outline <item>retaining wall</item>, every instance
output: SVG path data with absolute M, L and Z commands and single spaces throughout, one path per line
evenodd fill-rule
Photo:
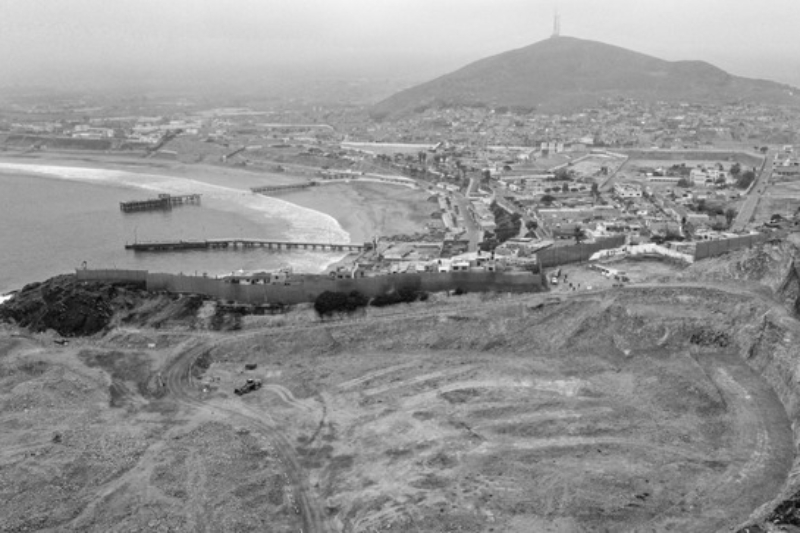
M 148 291 L 200 294 L 219 299 L 252 304 L 279 303 L 288 305 L 314 301 L 319 294 L 326 291 L 344 292 L 357 291 L 371 298 L 393 290 L 406 289 L 421 290 L 432 292 L 460 289 L 469 292 L 535 292 L 543 289 L 542 275 L 528 272 L 469 272 L 400 274 L 348 279 L 330 279 L 322 277 L 288 285 L 248 285 L 227 283 L 214 278 L 152 273 L 145 271 L 121 270 L 78 270 L 77 279 L 87 281 L 144 282 Z
M 706 258 L 718 256 L 723 254 L 763 243 L 767 240 L 767 236 L 763 234 L 755 234 L 735 238 L 714 240 L 714 241 L 697 242 L 694 256 L 695 261 Z
M 618 151 L 622 152 L 631 159 L 681 161 L 699 160 L 700 161 L 734 161 L 749 167 L 761 167 L 765 157 L 745 152 L 727 151 L 714 151 L 692 150 L 679 151 L 659 150 L 625 150 L 621 149 Z
M 147 284 L 148 271 L 144 270 L 129 270 L 107 269 L 78 269 L 76 272 L 76 278 L 80 281 L 94 281 L 117 282 L 135 283 L 143 285 Z

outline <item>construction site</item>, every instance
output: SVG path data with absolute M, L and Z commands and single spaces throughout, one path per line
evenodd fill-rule
M 4 430 L 0 436 L 0 510 L 3 531 L 125 531 L 424 532 L 787 531 L 799 525 L 796 440 L 800 278 L 795 269 L 797 249 L 792 243 L 767 243 L 689 266 L 659 262 L 655 269 L 638 268 L 627 285 L 598 284 L 590 290 L 535 293 L 433 294 L 424 302 L 377 308 L 321 319 L 308 304 L 274 316 L 226 317 L 215 299 L 147 293 L 140 289 L 73 281 L 69 276 L 30 286 L 0 307 L 0 397 Z M 591 279 L 572 266 L 569 280 Z

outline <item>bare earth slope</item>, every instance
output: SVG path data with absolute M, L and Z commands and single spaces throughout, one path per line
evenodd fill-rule
M 607 44 L 568 37 L 558 37 L 538 42 L 529 46 L 480 60 L 434 80 L 402 91 L 375 105 L 371 113 L 376 117 L 393 117 L 430 107 L 483 105 L 494 108 L 503 106 L 513 108 L 534 109 L 544 112 L 562 112 L 593 105 L 604 97 L 624 97 L 647 101 L 665 100 L 670 101 L 718 102 L 746 100 L 754 102 L 795 105 L 800 104 L 800 91 L 774 82 L 737 77 L 702 61 L 667 61 Z
M 322 323 L 303 314 L 246 322 L 242 332 L 220 333 L 204 329 L 211 301 L 183 320 L 158 320 L 158 329 L 128 321 L 102 334 L 57 345 L 48 334 L 32 335 L 8 325 L 0 334 L 0 531 L 241 531 L 307 532 L 407 531 L 542 532 L 643 531 L 760 531 L 764 523 L 800 524 L 796 503 L 800 486 L 793 428 L 798 417 L 796 379 L 800 325 L 793 312 L 793 281 L 772 283 L 791 261 L 793 248 L 768 247 L 729 259 L 739 267 L 708 266 L 706 282 L 697 272 L 690 280 L 571 294 L 441 296 L 410 306 L 369 310 L 365 315 Z M 241 397 L 232 391 L 248 377 L 263 379 L 263 388 Z M 745 281 L 729 282 L 720 272 L 746 270 L 745 263 L 756 265 Z M 145 300 L 124 311 L 129 318 L 149 305 Z M 769 280 L 776 292 L 755 280 Z

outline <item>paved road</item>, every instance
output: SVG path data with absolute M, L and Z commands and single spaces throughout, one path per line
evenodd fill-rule
M 481 232 L 477 225 L 472 218 L 469 203 L 465 197 L 459 193 L 454 193 L 452 197 L 453 201 L 459 206 L 459 213 L 463 218 L 466 230 L 465 236 L 469 241 L 468 251 L 471 252 L 477 251 L 481 236 Z
M 731 227 L 732 231 L 744 231 L 747 227 L 754 215 L 757 205 L 771 178 L 774 156 L 770 155 L 765 158 L 765 162 L 754 183 L 751 187 L 746 199 L 740 209 L 738 214 Z

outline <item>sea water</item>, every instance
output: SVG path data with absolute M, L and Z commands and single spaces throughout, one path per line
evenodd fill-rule
M 0 295 L 34 281 L 40 281 L 57 274 L 73 272 L 84 265 L 90 268 L 144 269 L 156 272 L 219 275 L 241 270 L 255 271 L 289 267 L 301 272 L 322 272 L 326 266 L 342 257 L 342 253 L 298 250 L 280 251 L 257 248 L 244 250 L 210 250 L 152 253 L 125 250 L 124 245 L 135 241 L 186 240 L 232 237 L 321 242 L 349 242 L 349 236 L 331 216 L 278 199 L 253 194 L 248 190 L 214 184 L 193 179 L 104 169 L 8 163 L 0 162 Z M 200 206 L 178 206 L 168 211 L 120 212 L 119 202 L 154 197 L 160 193 L 202 195 Z

